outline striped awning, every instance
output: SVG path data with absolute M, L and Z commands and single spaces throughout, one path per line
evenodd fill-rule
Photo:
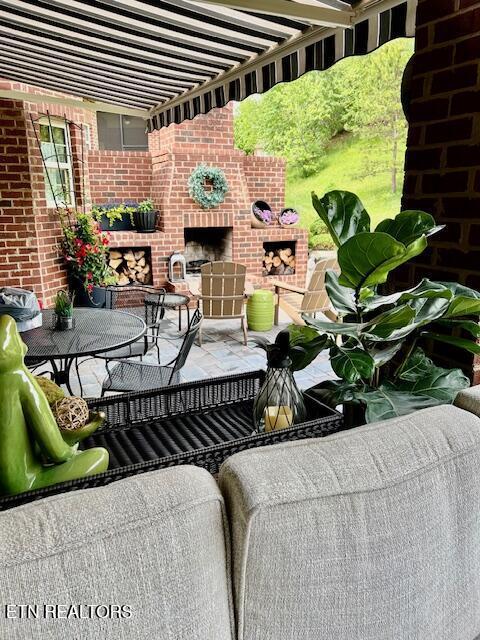
M 264 92 L 277 83 L 296 79 L 309 70 L 327 68 L 345 56 L 368 53 L 392 38 L 414 35 L 416 0 L 362 0 L 353 7 L 343 0 L 96 0 L 85 2 L 77 0 L 0 0 L 0 77 L 78 96 L 88 101 L 111 104 L 130 110 L 135 109 L 148 120 L 150 129 L 157 129 L 224 105 L 231 100 L 241 100 L 251 94 Z

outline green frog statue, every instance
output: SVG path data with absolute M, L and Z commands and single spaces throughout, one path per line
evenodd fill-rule
M 102 448 L 94 448 L 83 451 L 77 451 L 78 444 L 71 446 L 63 439 L 45 395 L 23 362 L 27 349 L 20 336 L 14 319 L 7 315 L 1 315 L 0 320 L 0 495 L 11 495 L 94 474 L 107 470 L 109 461 L 108 451 Z

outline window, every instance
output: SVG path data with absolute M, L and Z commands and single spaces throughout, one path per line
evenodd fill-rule
M 65 122 L 52 120 L 51 124 L 45 119 L 41 119 L 39 125 L 40 129 L 39 133 L 41 150 L 45 166 L 44 170 L 47 206 L 66 205 L 74 205 L 75 201 L 74 194 L 71 147 L 68 126 Z
M 145 120 L 139 117 L 131 116 L 102 112 L 97 112 L 97 119 L 99 146 L 100 150 L 148 150 L 148 141 Z

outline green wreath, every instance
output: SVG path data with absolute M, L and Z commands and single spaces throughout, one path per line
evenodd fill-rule
M 191 174 L 188 181 L 189 193 L 193 200 L 203 208 L 208 209 L 217 207 L 223 202 L 228 191 L 228 184 L 224 172 L 220 169 L 200 164 Z M 212 190 L 207 192 L 205 185 L 206 179 L 212 183 Z

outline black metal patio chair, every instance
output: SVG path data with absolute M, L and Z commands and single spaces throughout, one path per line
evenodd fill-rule
M 139 358 L 140 362 L 150 349 L 155 348 L 157 352 L 157 356 L 160 364 L 159 333 L 165 313 L 163 302 L 165 298 L 166 290 L 147 286 L 128 285 L 126 286 L 111 286 L 106 288 L 106 308 L 126 312 L 140 317 L 145 321 L 147 328 L 145 335 L 138 341 L 124 347 L 95 355 L 96 359 L 104 360 L 108 369 L 108 364 L 112 361 L 134 358 Z M 83 391 L 79 366 L 92 358 L 88 357 L 81 360 L 77 359 L 75 363 L 75 369 L 82 395 Z
M 185 334 L 180 348 L 175 358 L 165 365 L 147 363 L 129 360 L 119 360 L 112 366 L 107 362 L 108 375 L 102 386 L 102 398 L 106 392 L 135 392 L 152 390 L 178 383 L 180 379 L 180 371 L 184 366 L 199 330 L 202 320 L 202 315 L 199 310 L 196 310 L 190 321 L 188 329 Z

